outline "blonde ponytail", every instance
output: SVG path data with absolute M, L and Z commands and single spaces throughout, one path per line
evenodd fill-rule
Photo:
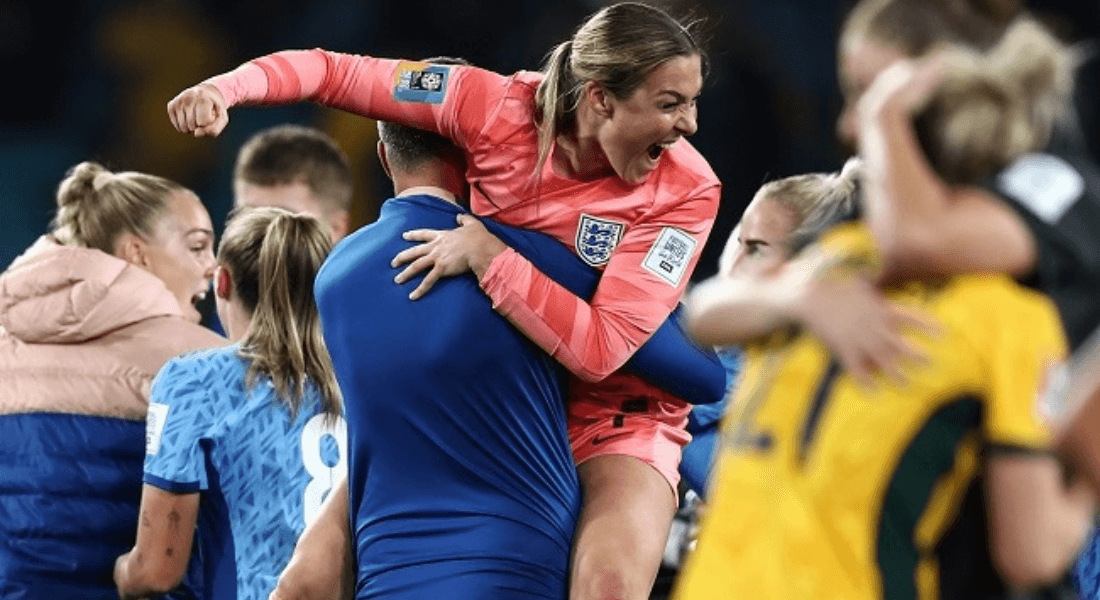
M 227 226 L 219 251 L 218 261 L 228 267 L 246 309 L 251 311 L 251 327 L 241 342 L 240 355 L 250 362 L 246 384 L 251 388 L 260 376 L 270 379 L 276 391 L 276 397 L 288 407 L 292 415 L 297 414 L 310 382 L 318 389 L 324 414 L 339 415 L 341 411 L 339 390 L 323 338 L 313 292 L 314 278 L 331 248 L 330 237 L 320 223 L 312 217 L 273 208 L 254 208 L 235 213 Z
M 184 187 L 167 179 L 142 173 L 130 172 L 113 173 L 98 163 L 87 160 L 72 167 L 58 187 L 56 199 L 58 208 L 52 225 L 52 235 L 60 244 L 98 249 L 109 254 L 114 252 L 115 242 L 122 233 L 129 232 L 144 238 L 151 235 L 156 222 L 166 213 L 168 197 L 175 192 L 186 191 Z
M 544 78 L 536 91 L 536 120 L 538 132 L 538 157 L 535 174 L 541 173 L 558 132 L 572 128 L 576 106 L 579 99 L 579 88 L 571 68 L 572 39 L 557 45 L 550 54 L 543 69 Z
M 823 232 L 841 221 L 858 213 L 862 188 L 863 165 L 861 159 L 853 157 L 847 160 L 842 170 L 834 173 L 814 173 L 792 176 L 765 184 L 758 193 L 758 197 L 769 198 L 789 210 L 795 217 L 793 230 L 787 235 L 786 248 L 789 255 L 796 254 L 815 241 Z
M 1024 153 L 1039 149 L 1047 143 L 1055 126 L 1069 114 L 1076 62 L 1070 50 L 1033 18 L 1025 16 L 1017 19 L 1008 29 L 1001 40 L 984 53 L 965 46 L 947 45 L 944 54 L 948 74 L 916 121 L 918 135 L 934 169 L 950 184 L 972 183 L 996 172 Z

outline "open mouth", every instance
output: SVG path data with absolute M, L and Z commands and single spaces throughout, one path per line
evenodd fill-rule
M 668 149 L 671 148 L 675 141 L 669 142 L 659 142 L 654 144 L 649 147 L 648 152 L 649 157 L 653 160 L 658 160 L 663 152 Z
M 207 296 L 207 291 L 203 291 L 196 294 L 191 297 L 191 305 L 197 308 L 199 304 L 205 300 Z

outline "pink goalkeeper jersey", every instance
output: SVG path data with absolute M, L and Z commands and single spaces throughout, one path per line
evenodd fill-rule
M 566 291 L 510 249 L 494 260 L 480 283 L 499 311 L 572 372 L 585 380 L 600 380 L 617 370 L 666 318 L 679 299 L 712 226 L 720 196 L 720 182 L 702 156 L 683 139 L 663 153 L 657 167 L 642 184 L 629 184 L 613 176 L 582 182 L 559 176 L 547 160 L 539 178 L 532 177 L 537 161 L 538 136 L 534 121 L 534 95 L 542 74 L 523 72 L 508 77 L 473 67 L 432 65 L 321 51 L 284 51 L 256 59 L 212 80 L 230 106 L 242 103 L 282 103 L 309 100 L 372 118 L 435 131 L 454 141 L 467 154 L 472 212 L 508 224 L 546 232 L 572 248 L 589 264 L 605 271 L 590 304 Z

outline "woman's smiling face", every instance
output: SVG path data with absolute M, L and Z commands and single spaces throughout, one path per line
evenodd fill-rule
M 614 172 L 627 183 L 642 183 L 657 166 L 664 151 L 680 139 L 694 134 L 698 128 L 696 100 L 701 90 L 703 81 L 700 55 L 674 57 L 649 72 L 640 86 L 625 101 L 606 94 L 606 114 L 596 133 L 599 144 Z

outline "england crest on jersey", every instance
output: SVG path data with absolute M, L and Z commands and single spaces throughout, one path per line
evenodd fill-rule
M 590 266 L 597 267 L 605 265 L 621 239 L 625 230 L 625 224 L 618 222 L 582 214 L 577 231 L 575 243 L 576 250 L 581 259 Z

